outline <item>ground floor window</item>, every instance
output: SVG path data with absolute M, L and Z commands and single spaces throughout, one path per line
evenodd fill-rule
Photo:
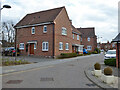
M 47 42 L 43 42 L 42 45 L 42 51 L 48 51 L 49 43 Z
M 92 50 L 92 46 L 87 46 L 87 50 Z
M 66 50 L 69 50 L 69 45 L 70 44 L 66 43 Z
M 59 50 L 63 50 L 63 43 L 61 42 L 59 42 Z
M 19 49 L 22 50 L 24 49 L 24 43 L 20 43 L 19 45 Z
M 36 43 L 34 43 L 34 49 L 36 49 Z

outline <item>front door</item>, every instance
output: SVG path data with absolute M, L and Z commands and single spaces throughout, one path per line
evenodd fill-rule
M 30 54 L 32 54 L 33 56 L 34 52 L 34 44 L 30 44 Z

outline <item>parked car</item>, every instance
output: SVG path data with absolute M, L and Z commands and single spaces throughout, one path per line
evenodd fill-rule
M 108 50 L 105 54 L 104 59 L 116 58 L 116 50 Z
M 8 47 L 10 48 L 6 48 L 2 50 L 2 55 L 9 56 L 15 56 L 16 52 L 16 51 L 14 47 Z M 20 53 L 20 50 L 18 48 L 17 50 L 17 54 L 19 57 Z
M 83 54 L 88 54 L 88 51 L 85 49 L 83 49 Z

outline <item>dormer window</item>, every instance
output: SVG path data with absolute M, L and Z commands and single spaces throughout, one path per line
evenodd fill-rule
M 62 35 L 67 35 L 67 29 L 64 27 L 62 27 Z
M 35 34 L 35 27 L 32 27 L 31 32 L 33 34 Z
M 88 37 L 88 41 L 90 41 L 90 37 Z

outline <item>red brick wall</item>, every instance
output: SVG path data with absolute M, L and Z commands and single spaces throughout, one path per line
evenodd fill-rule
M 89 50 L 89 52 L 93 52 L 95 49 L 96 47 L 97 49 L 97 41 L 95 37 L 94 38 L 92 37 L 91 36 L 90 41 L 88 41 L 87 36 L 86 38 L 82 38 L 82 44 L 85 46 L 83 47 L 87 49 L 87 46 L 92 46 L 92 50 Z
M 63 9 L 56 19 L 55 22 L 56 23 L 55 26 L 55 56 L 60 55 L 62 53 L 72 53 L 72 44 L 75 43 L 73 44 L 77 43 L 75 44 L 80 44 L 80 40 L 77 40 L 77 37 L 75 34 L 75 38 L 76 40 L 73 40 L 72 31 L 71 22 L 70 22 L 68 17 L 67 14 L 66 10 L 64 9 Z M 61 34 L 62 30 L 62 27 L 65 27 L 67 30 L 67 35 L 66 36 Z M 63 50 L 59 50 L 59 42 L 63 42 Z M 68 43 L 69 43 L 69 50 L 65 50 L 65 44 Z
M 116 44 L 116 64 L 118 68 L 118 48 Z M 120 42 L 119 44 L 119 67 L 120 65 Z
M 46 25 L 47 27 L 47 33 L 43 33 L 43 26 L 36 26 L 35 29 L 35 34 L 32 35 L 31 33 L 31 29 L 32 27 L 25 28 L 17 29 L 17 44 L 22 43 L 24 43 L 26 45 L 29 40 L 32 41 L 33 40 L 37 40 L 37 49 L 34 50 L 34 55 L 39 56 L 37 55 L 42 56 L 52 56 L 53 55 L 52 51 L 53 53 L 53 47 L 52 49 L 53 43 L 53 25 Z M 42 51 L 42 42 L 45 41 L 49 42 L 49 50 L 47 51 Z M 22 49 L 21 52 L 21 53 L 25 55 L 29 54 L 26 52 L 26 46 L 23 51 Z

